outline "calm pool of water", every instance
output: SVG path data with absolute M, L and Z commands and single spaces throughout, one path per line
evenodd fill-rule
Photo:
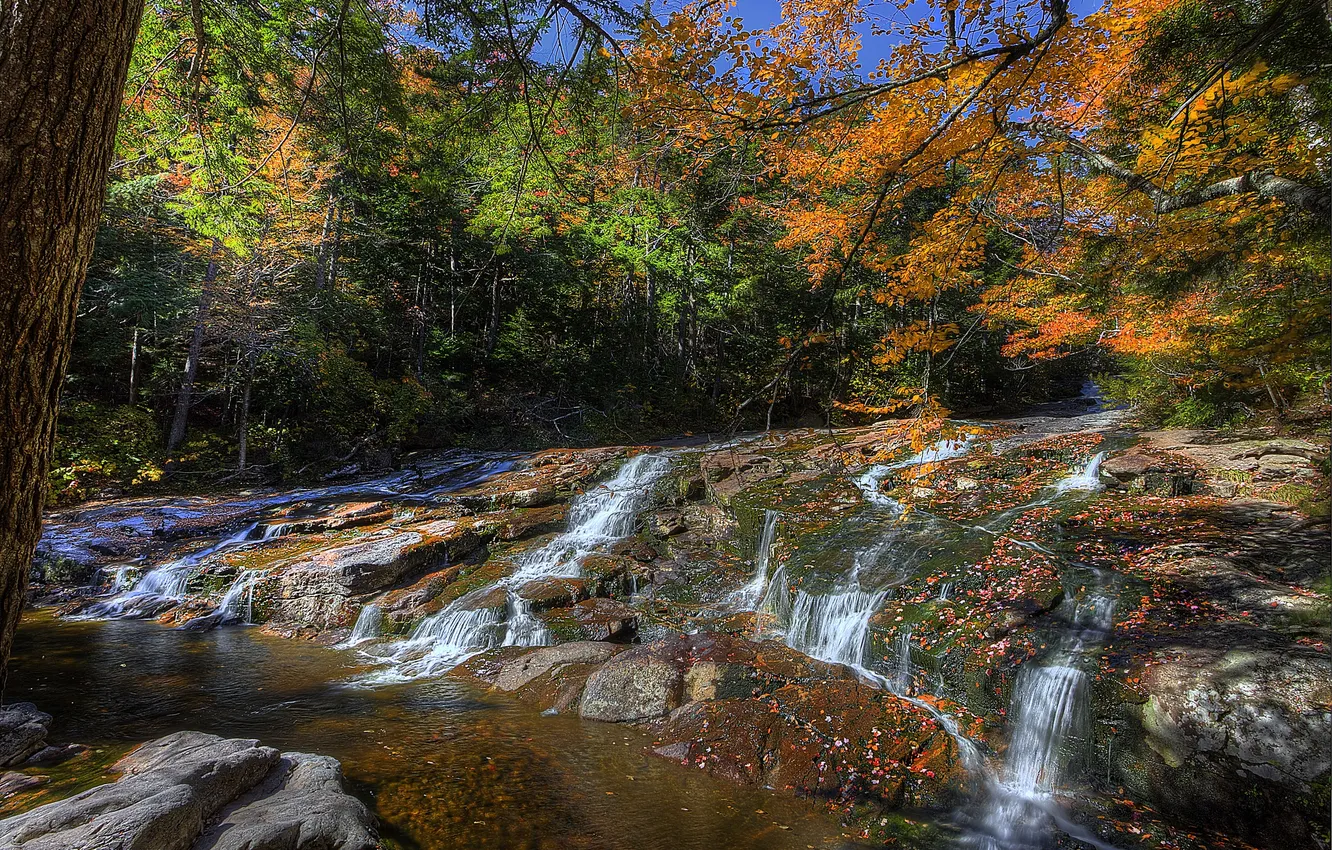
M 102 749 L 104 762 L 136 743 L 187 728 L 227 736 L 253 738 L 282 749 L 324 753 L 340 758 L 353 790 L 379 814 L 383 836 L 404 850 L 447 848 L 803 848 L 840 846 L 846 840 L 837 819 L 817 804 L 762 790 L 732 786 L 644 753 L 651 737 L 633 729 L 563 717 L 547 717 L 448 679 L 372 690 L 341 684 L 359 672 L 354 654 L 264 635 L 254 628 L 226 628 L 209 632 L 184 632 L 136 621 L 60 622 L 46 612 L 28 612 L 16 638 L 6 701 L 31 701 L 54 716 L 51 742 L 78 742 Z M 45 770 L 58 784 L 60 768 Z

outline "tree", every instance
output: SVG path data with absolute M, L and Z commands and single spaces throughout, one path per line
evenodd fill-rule
M 1236 230 L 1307 233 L 1327 218 L 1329 182 L 1325 130 L 1329 75 L 1320 49 L 1329 39 L 1326 11 L 1311 0 L 1224 4 L 1163 0 L 1108 3 L 1093 14 L 1074 16 L 1065 0 L 1029 0 L 999 7 L 974 0 L 932 2 L 908 24 L 871 16 L 871 4 L 791 0 L 777 25 L 749 30 L 726 3 L 695 2 L 663 22 L 649 21 L 635 52 L 638 114 L 665 141 L 703 158 L 724 147 L 749 146 L 764 160 L 768 179 L 788 190 L 765 206 L 786 231 L 778 245 L 803 249 L 812 287 L 840 286 L 856 265 L 879 278 L 867 294 L 898 312 L 883 329 L 878 362 L 887 370 L 924 362 L 905 397 L 927 403 L 936 392 L 929 378 L 936 361 L 953 362 L 957 345 L 980 339 L 985 331 L 1015 333 L 1006 350 L 1016 369 L 1100 345 L 1113 353 L 1131 304 L 1148 313 L 1171 309 L 1170 299 L 1117 297 L 1094 280 L 1108 240 L 1125 246 L 1120 258 L 1151 257 L 1126 277 L 1121 296 L 1139 295 L 1166 255 L 1175 271 L 1201 280 L 1185 261 L 1189 248 L 1237 262 L 1265 241 L 1232 238 Z M 929 216 L 884 226 L 931 192 L 944 199 Z M 866 38 L 894 42 L 866 76 L 858 68 Z M 960 299 L 977 308 L 950 321 L 940 306 Z
M 122 91 L 142 9 L 142 0 L 5 0 L 0 6 L 0 364 L 0 521 L 0 688 L 24 601 L 28 575 L 40 528 L 60 390 L 71 348 L 75 312 L 96 234 L 113 147 Z

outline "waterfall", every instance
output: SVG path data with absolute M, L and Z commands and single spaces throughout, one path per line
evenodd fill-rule
M 939 592 L 937 597 L 939 601 L 949 601 L 954 589 L 954 582 L 943 582 L 940 586 Z
M 130 565 L 121 565 L 114 568 L 112 572 L 112 580 L 110 588 L 110 592 L 114 594 L 122 592 L 130 588 L 129 573 L 136 568 Z
M 258 523 L 253 523 L 230 536 L 194 553 L 158 566 L 142 575 L 131 588 L 103 601 L 91 605 L 80 614 L 79 618 L 127 618 L 151 616 L 166 605 L 179 602 L 186 596 L 189 581 L 195 577 L 204 561 L 223 552 L 254 543 Z
M 253 597 L 255 584 L 263 572 L 258 570 L 246 569 L 240 571 L 217 607 L 218 622 L 223 623 L 243 622 L 248 624 L 253 622 Z
M 273 539 L 290 534 L 295 526 L 296 523 L 278 522 L 268 524 L 263 527 L 262 533 L 260 539 L 265 540 Z
M 763 601 L 768 584 L 768 574 L 780 512 L 768 508 L 764 515 L 764 520 L 755 555 L 755 570 L 752 578 L 747 584 L 732 595 L 732 603 L 740 610 L 754 610 Z
M 869 641 L 869 619 L 880 609 L 887 592 L 868 592 L 860 589 L 858 581 L 826 595 L 817 595 L 800 592 L 795 602 L 786 636 L 787 644 L 801 653 L 822 660 L 846 665 L 855 669 L 863 669 Z
M 1052 790 L 1061 779 L 1066 760 L 1065 743 L 1085 732 L 1087 713 L 1086 695 L 1087 675 L 1080 669 L 1064 666 L 1045 666 L 1024 669 L 1020 675 L 1013 701 L 1015 712 L 1014 727 L 1006 770 L 1006 783 L 1012 791 L 1027 797 Z
M 516 591 L 531 581 L 548 578 L 580 576 L 582 561 L 590 554 L 602 550 L 635 532 L 638 511 L 657 480 L 670 468 L 668 456 L 643 453 L 626 462 L 612 479 L 577 497 L 571 505 L 567 530 L 519 560 L 517 570 L 502 582 L 475 590 L 423 621 L 408 640 L 399 645 L 389 660 L 400 665 L 399 674 L 411 678 L 436 674 L 457 665 L 476 653 L 501 645 L 537 646 L 552 643 L 553 637 Z M 498 589 L 505 591 L 505 606 L 479 607 L 479 603 Z
M 1099 479 L 1099 471 L 1107 453 L 1103 451 L 1098 453 L 1077 471 L 1067 476 L 1055 484 L 1055 492 L 1059 494 L 1072 491 L 1094 492 L 1102 490 L 1104 486 Z
M 505 583 L 511 587 L 519 587 L 533 580 L 560 577 L 575 577 L 581 574 L 581 563 L 589 555 L 633 533 L 640 504 L 657 480 L 670 467 L 668 458 L 660 454 L 643 453 L 627 461 L 612 479 L 577 497 L 571 505 L 567 530 L 542 547 L 529 553 L 519 561 L 518 569 Z
M 506 610 L 507 618 L 507 628 L 503 642 L 504 646 L 546 646 L 552 642 L 552 637 L 541 620 L 532 614 L 530 602 L 513 593 L 508 594 Z
M 792 616 L 792 604 L 785 563 L 782 563 L 775 571 L 761 600 L 755 610 L 758 615 L 755 619 L 756 640 L 761 637 L 763 615 L 769 615 L 778 624 L 787 624 Z
M 1113 623 L 1114 599 L 1107 591 L 1105 575 L 1096 573 L 1102 585 L 1074 605 L 1073 624 L 1049 658 L 1042 664 L 1022 667 L 1010 708 L 1013 724 L 1002 780 L 991 787 L 991 800 L 972 843 L 982 850 L 997 850 L 1039 844 L 1046 819 L 1051 819 L 1064 831 L 1095 846 L 1105 846 L 1065 818 L 1049 798 L 1061 784 L 1074 746 L 1087 742 L 1090 731 L 1089 681 L 1087 673 L 1078 666 L 1100 643 Z
M 891 473 L 901 469 L 935 463 L 963 456 L 970 452 L 975 435 L 967 434 L 959 439 L 942 439 L 929 447 L 905 459 L 891 463 L 874 465 L 852 480 L 862 493 L 867 502 L 898 514 L 902 511 L 902 504 L 880 492 L 882 483 Z
M 908 627 L 900 633 L 895 642 L 896 663 L 891 688 L 894 692 L 903 695 L 909 695 L 913 681 L 913 668 L 911 658 L 911 643 L 912 631 Z
M 466 608 L 480 596 L 489 593 L 492 588 L 483 588 L 461 598 L 437 614 L 421 622 L 408 640 L 398 648 L 391 660 L 401 662 L 401 673 L 408 678 L 432 675 L 448 670 L 477 653 L 501 645 L 504 635 L 505 609 L 490 607 Z
M 379 637 L 382 620 L 382 610 L 375 603 L 367 603 L 361 609 L 350 633 L 346 640 L 339 645 L 340 648 L 350 648 Z

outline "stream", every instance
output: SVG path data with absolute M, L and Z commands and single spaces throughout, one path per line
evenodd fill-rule
M 188 728 L 339 758 L 352 790 L 375 810 L 391 848 L 800 848 L 845 846 L 870 837 L 863 815 L 765 787 L 741 785 L 654 755 L 661 728 L 581 720 L 576 709 L 546 710 L 486 690 L 451 669 L 485 652 L 513 652 L 579 639 L 580 597 L 596 611 L 631 612 L 641 644 L 706 630 L 839 666 L 853 684 L 910 704 L 954 749 L 966 799 L 877 821 L 878 837 L 901 846 L 1010 850 L 1059 846 L 1125 847 L 1091 832 L 1079 804 L 1097 733 L 1092 691 L 1121 611 L 1126 577 L 1084 554 L 1079 529 L 1106 486 L 1101 464 L 1129 442 L 1099 413 L 1085 419 L 1090 431 L 1012 460 L 1005 453 L 1051 436 L 1010 429 L 1001 441 L 980 424 L 860 467 L 793 478 L 788 467 L 733 488 L 745 462 L 772 469 L 772 454 L 810 452 L 806 438 L 602 453 L 577 470 L 564 454 L 554 480 L 573 490 L 555 528 L 533 517 L 546 508 L 529 471 L 555 461 L 463 453 L 371 482 L 256 496 L 219 504 L 235 522 L 102 571 L 107 578 L 97 597 L 59 619 L 48 609 L 26 615 L 16 641 L 7 700 L 33 702 L 56 717 L 50 737 L 96 748 L 87 765 L 53 773 L 53 795 L 85 787 L 132 744 Z M 347 583 L 379 565 L 380 540 L 420 544 L 428 533 L 458 534 L 476 513 L 538 524 L 455 565 L 451 552 L 356 592 L 320 643 L 278 636 L 294 568 L 341 569 L 331 553 L 355 554 Z M 98 527 L 158 528 L 209 508 L 129 504 L 61 517 L 44 543 L 49 550 L 88 545 Z M 1015 464 L 1025 489 L 1012 495 L 1000 488 L 964 510 L 972 466 Z M 326 525 L 312 532 L 310 522 L 344 515 L 377 517 L 367 528 Z M 945 481 L 958 498 L 932 510 L 940 484 L 927 473 L 951 462 Z M 1125 531 L 1111 541 L 1115 552 L 1131 552 L 1145 544 Z M 175 609 L 191 612 L 172 629 L 150 619 Z M 697 528 L 722 528 L 726 540 L 679 530 L 686 517 Z M 687 479 L 701 461 L 704 496 Z M 990 631 L 963 628 L 976 611 Z M 737 472 L 709 474 L 709 462 Z M 663 568 L 693 570 L 663 578 Z

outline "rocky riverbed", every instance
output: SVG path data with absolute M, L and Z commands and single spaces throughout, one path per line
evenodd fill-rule
M 442 680 L 561 719 L 633 731 L 641 757 L 761 792 L 803 798 L 841 821 L 839 840 L 917 846 L 1326 847 L 1332 728 L 1325 444 L 1262 433 L 1130 432 L 1114 411 L 1075 416 L 783 432 L 722 443 L 548 451 L 523 456 L 458 452 L 410 461 L 391 475 L 296 491 L 94 503 L 50 517 L 34 571 L 33 600 L 72 621 L 156 620 L 162 628 L 221 633 L 242 627 L 334 648 L 351 666 L 340 686 L 381 692 Z M 26 790 L 16 790 L 9 811 L 23 810 Z

